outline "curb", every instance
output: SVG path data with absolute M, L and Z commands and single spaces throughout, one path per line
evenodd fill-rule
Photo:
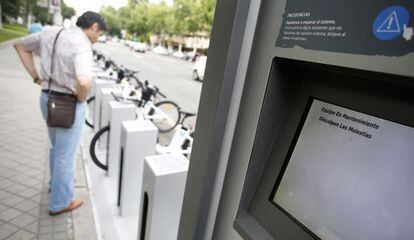
M 80 150 L 84 172 L 87 186 L 88 186 L 89 191 L 89 197 L 91 205 L 93 216 L 95 227 L 95 231 L 97 239 L 98 240 L 103 240 L 101 232 L 102 234 L 101 226 L 97 210 L 97 206 L 96 206 L 94 197 L 92 191 L 92 183 L 89 172 L 89 166 L 87 163 L 87 159 L 85 151 L 87 151 L 87 150 L 83 141 L 82 139 Z

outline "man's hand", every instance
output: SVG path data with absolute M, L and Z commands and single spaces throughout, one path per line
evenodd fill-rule
M 42 82 L 47 80 L 38 78 L 36 81 L 34 81 L 35 84 L 40 85 L 41 85 Z
M 78 76 L 76 80 L 76 92 L 78 101 L 81 102 L 86 101 L 87 96 L 89 91 L 91 87 L 91 80 L 89 77 L 83 76 Z

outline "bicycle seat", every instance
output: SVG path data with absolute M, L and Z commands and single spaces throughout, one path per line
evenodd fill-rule
M 196 115 L 196 113 L 189 113 L 191 112 L 181 111 L 180 109 L 180 113 L 184 115 L 184 117 L 191 117 Z

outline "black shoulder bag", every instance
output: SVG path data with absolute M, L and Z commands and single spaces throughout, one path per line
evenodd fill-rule
M 48 102 L 48 110 L 47 123 L 49 127 L 69 128 L 73 125 L 75 117 L 76 108 L 76 104 L 77 100 L 75 95 L 65 94 L 60 94 L 51 90 L 51 84 L 53 80 L 53 62 L 55 53 L 55 49 L 57 40 L 63 29 L 61 29 L 56 36 L 54 41 L 51 59 L 51 71 L 49 79 Z

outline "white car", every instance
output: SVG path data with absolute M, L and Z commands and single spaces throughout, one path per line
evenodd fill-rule
M 168 55 L 168 52 L 166 48 L 162 46 L 158 46 L 152 49 L 152 50 L 155 54 L 164 55 Z
M 146 44 L 141 42 L 136 42 L 133 46 L 134 51 L 141 53 L 145 53 L 147 48 Z
M 104 35 L 98 37 L 98 42 L 105 43 L 106 43 L 107 39 L 108 38 Z
M 207 56 L 199 56 L 195 62 L 193 66 L 193 79 L 195 80 L 202 81 L 204 77 L 205 70 L 207 58 Z
M 184 57 L 184 53 L 181 51 L 177 51 L 173 53 L 172 56 L 176 58 L 183 59 Z

